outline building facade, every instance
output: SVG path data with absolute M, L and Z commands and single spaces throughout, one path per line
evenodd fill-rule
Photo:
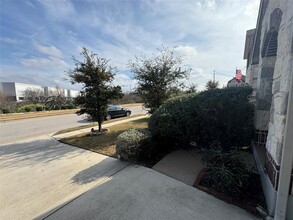
M 0 85 L 0 91 L 8 97 L 12 101 L 20 101 L 24 100 L 24 96 L 23 92 L 27 89 L 38 90 L 43 90 L 41 86 L 39 85 L 27 84 L 23 83 L 9 82 L 1 82 Z
M 269 214 L 277 219 L 284 219 L 280 216 L 284 216 L 289 219 L 293 219 L 292 174 L 292 160 L 293 136 L 290 122 L 293 113 L 292 104 L 292 83 L 293 61 L 293 1 L 289 0 L 261 0 L 256 28 L 252 30 L 247 31 L 244 55 L 244 59 L 247 59 L 247 63 L 246 82 L 252 86 L 253 90 L 253 98 L 255 102 L 255 126 L 256 132 L 255 139 L 253 143 L 254 154 L 261 177 L 263 188 L 267 203 Z M 281 196 L 286 197 L 285 211 L 281 209 L 279 203 Z M 288 189 L 284 189 L 283 182 L 286 178 Z M 285 177 L 282 173 L 286 173 Z
M 35 90 L 39 90 L 44 93 L 45 98 L 46 97 L 51 96 L 58 94 L 60 94 L 66 98 L 73 98 L 77 97 L 80 93 L 79 91 L 75 90 L 71 90 L 55 87 L 43 87 L 40 85 L 27 84 L 23 83 L 11 82 L 0 82 L 0 92 L 1 92 L 12 101 L 23 101 L 24 99 L 24 91 L 28 89 Z
M 248 82 L 247 84 L 245 79 L 246 77 L 247 76 L 242 76 L 241 80 L 239 81 L 235 78 L 237 77 L 234 77 L 230 80 L 228 81 L 227 85 L 228 89 L 230 87 L 241 87 L 248 86 Z

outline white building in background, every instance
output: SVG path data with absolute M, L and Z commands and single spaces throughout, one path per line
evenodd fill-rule
M 60 94 L 64 96 L 66 98 L 73 98 L 77 97 L 80 93 L 80 91 L 74 90 L 65 89 L 56 87 L 44 87 L 44 93 L 46 97 L 51 96 L 58 94 Z
M 28 89 L 36 90 L 40 90 L 44 93 L 45 97 L 52 96 L 59 94 L 63 95 L 66 98 L 73 98 L 77 97 L 80 93 L 79 91 L 75 90 L 70 90 L 62 88 L 54 87 L 43 87 L 40 85 L 27 84 L 23 83 L 11 82 L 0 82 L 0 92 L 1 92 L 11 100 L 14 101 L 20 101 L 24 100 L 24 91 Z
M 26 89 L 30 89 L 37 90 L 35 89 L 42 90 L 44 89 L 39 85 L 27 84 L 23 83 L 9 82 L 1 82 L 0 85 L 0 91 L 12 100 L 15 101 L 20 101 L 24 100 L 24 96 L 23 94 Z
M 67 96 L 66 97 L 70 98 L 74 98 L 78 96 L 80 93 L 80 91 L 74 90 L 67 90 Z
M 43 90 L 44 88 L 44 93 L 45 97 L 52 96 L 59 94 L 64 95 L 62 96 L 67 97 L 67 90 L 62 88 L 56 87 L 44 87 Z

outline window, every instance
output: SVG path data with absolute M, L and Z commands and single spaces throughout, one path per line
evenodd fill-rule
M 265 38 L 262 51 L 262 57 L 268 57 L 275 56 L 277 55 L 278 37 L 278 32 L 273 28 L 269 30 L 266 35 Z

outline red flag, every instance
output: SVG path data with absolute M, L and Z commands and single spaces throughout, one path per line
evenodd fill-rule
M 238 83 L 241 81 L 242 77 L 242 73 L 240 69 L 237 69 L 236 72 L 236 77 L 235 77 Z

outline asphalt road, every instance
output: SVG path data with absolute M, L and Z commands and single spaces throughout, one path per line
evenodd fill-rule
M 64 129 L 84 125 L 92 123 L 87 121 L 84 116 L 78 116 L 75 114 L 69 114 L 67 115 L 51 116 L 47 117 L 28 119 L 21 120 L 8 122 L 4 123 L 0 123 L 0 145 L 11 143 L 14 143 L 28 139 L 38 137 L 36 136 L 50 135 L 60 130 Z M 128 108 L 132 111 L 132 115 L 143 114 L 147 112 L 145 110 L 144 112 L 140 106 L 138 107 L 132 107 Z

